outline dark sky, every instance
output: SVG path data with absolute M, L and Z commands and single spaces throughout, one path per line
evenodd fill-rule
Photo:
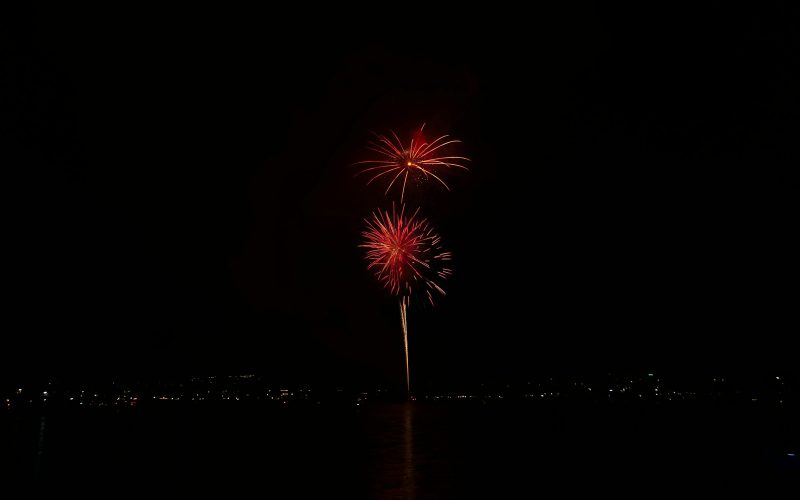
M 472 172 L 454 178 L 450 194 L 433 187 L 417 197 L 455 255 L 448 295 L 436 307 L 409 311 L 412 368 L 419 385 L 510 378 L 531 373 L 649 369 L 715 371 L 798 370 L 788 339 L 797 334 L 796 191 L 789 181 L 798 164 L 798 12 L 779 8 L 769 13 L 609 10 L 597 7 L 533 14 L 466 12 L 453 15 L 398 13 L 375 22 L 336 22 L 327 14 L 227 10 L 77 11 L 64 8 L 19 12 L 3 39 L 3 115 L 11 116 L 12 157 L 3 162 L 6 207 L 2 370 L 12 374 L 177 374 L 258 372 L 281 379 L 399 384 L 402 379 L 402 346 L 397 305 L 367 274 L 358 242 L 364 216 L 387 200 L 351 175 L 371 130 L 407 133 L 425 121 L 427 130 L 459 136 L 472 160 Z

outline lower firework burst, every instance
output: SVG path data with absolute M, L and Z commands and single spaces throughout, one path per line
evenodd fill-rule
M 378 210 L 366 221 L 367 227 L 363 233 L 364 243 L 360 246 L 367 249 L 366 256 L 368 267 L 392 294 L 400 297 L 406 305 L 412 294 L 420 293 L 433 305 L 435 294 L 446 294 L 438 282 L 449 277 L 452 271 L 446 265 L 451 259 L 451 253 L 443 250 L 440 237 L 424 217 L 420 216 L 418 208 L 411 216 L 406 215 L 403 206 L 399 213 L 393 208 L 391 212 Z
M 371 218 L 366 220 L 367 227 L 363 233 L 364 243 L 360 246 L 367 249 L 366 256 L 368 267 L 391 293 L 399 297 L 401 324 L 404 342 L 406 383 L 407 395 L 411 398 L 407 312 L 410 298 L 417 293 L 423 294 L 432 305 L 434 301 L 434 294 L 446 294 L 438 282 L 447 278 L 452 272 L 446 265 L 451 258 L 450 252 L 444 251 L 441 246 L 441 239 L 425 218 L 418 215 L 419 208 L 410 216 L 406 215 L 403 206 L 398 214 L 394 207 L 391 212 L 379 210 L 373 213 Z

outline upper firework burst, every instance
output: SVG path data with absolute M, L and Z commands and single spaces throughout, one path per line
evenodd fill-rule
M 402 204 L 408 182 L 421 183 L 435 179 L 449 191 L 449 187 L 440 176 L 444 170 L 455 168 L 469 170 L 462 164 L 470 159 L 466 157 L 452 155 L 447 151 L 462 141 L 452 139 L 447 141 L 448 135 L 441 136 L 434 140 L 428 142 L 423 135 L 424 123 L 405 146 L 394 131 L 390 131 L 392 138 L 375 133 L 376 140 L 368 142 L 367 148 L 381 157 L 357 162 L 356 164 L 373 164 L 360 171 L 357 175 L 371 172 L 371 178 L 367 181 L 367 185 L 379 179 L 387 181 L 386 196 L 393 187 L 400 192 L 400 200 Z
M 451 253 L 443 250 L 441 244 L 441 238 L 423 217 L 418 216 L 418 209 L 409 217 L 402 207 L 399 214 L 393 209 L 391 213 L 378 210 L 366 222 L 367 227 L 363 233 L 364 242 L 360 246 L 367 249 L 366 256 L 368 263 L 368 269 L 373 271 L 378 279 L 392 294 L 397 295 L 406 303 L 415 291 L 423 292 L 428 301 L 433 304 L 433 292 L 444 295 L 444 291 L 437 282 L 446 278 L 452 273 L 446 264 L 451 258 Z

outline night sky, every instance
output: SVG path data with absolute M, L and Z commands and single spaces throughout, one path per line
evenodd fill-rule
M 381 192 L 353 178 L 353 162 L 364 158 L 369 131 L 409 133 L 417 127 L 463 139 L 471 172 L 453 177 L 449 194 L 435 185 L 415 195 L 453 253 L 454 276 L 436 307 L 409 310 L 412 375 L 418 386 L 507 379 L 541 373 L 634 370 L 711 371 L 798 371 L 788 338 L 797 334 L 797 190 L 789 182 L 798 165 L 798 12 L 639 12 L 590 8 L 527 15 L 474 12 L 409 21 L 412 11 L 380 22 L 335 23 L 328 14 L 196 10 L 74 11 L 63 5 L 58 11 L 20 11 L 3 39 L 2 100 L 4 135 L 12 137 L 11 155 L 4 154 L 4 324 L 1 370 L 11 375 L 149 376 L 257 372 L 277 380 L 400 385 L 404 379 L 398 306 L 366 270 L 359 242 L 364 217 L 374 208 L 391 206 Z

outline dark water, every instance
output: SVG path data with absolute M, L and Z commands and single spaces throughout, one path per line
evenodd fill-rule
M 800 421 L 787 410 L 747 408 L 558 407 L 465 404 L 454 405 L 417 403 L 332 409 L 235 407 L 219 408 L 141 408 L 126 411 L 106 410 L 0 413 L 2 484 L 115 498 L 168 493 L 219 493 L 229 497 L 294 498 L 515 498 L 601 492 L 642 497 L 664 492 L 684 494 L 752 491 L 762 497 L 797 498 L 790 490 L 800 477 L 798 453 Z

